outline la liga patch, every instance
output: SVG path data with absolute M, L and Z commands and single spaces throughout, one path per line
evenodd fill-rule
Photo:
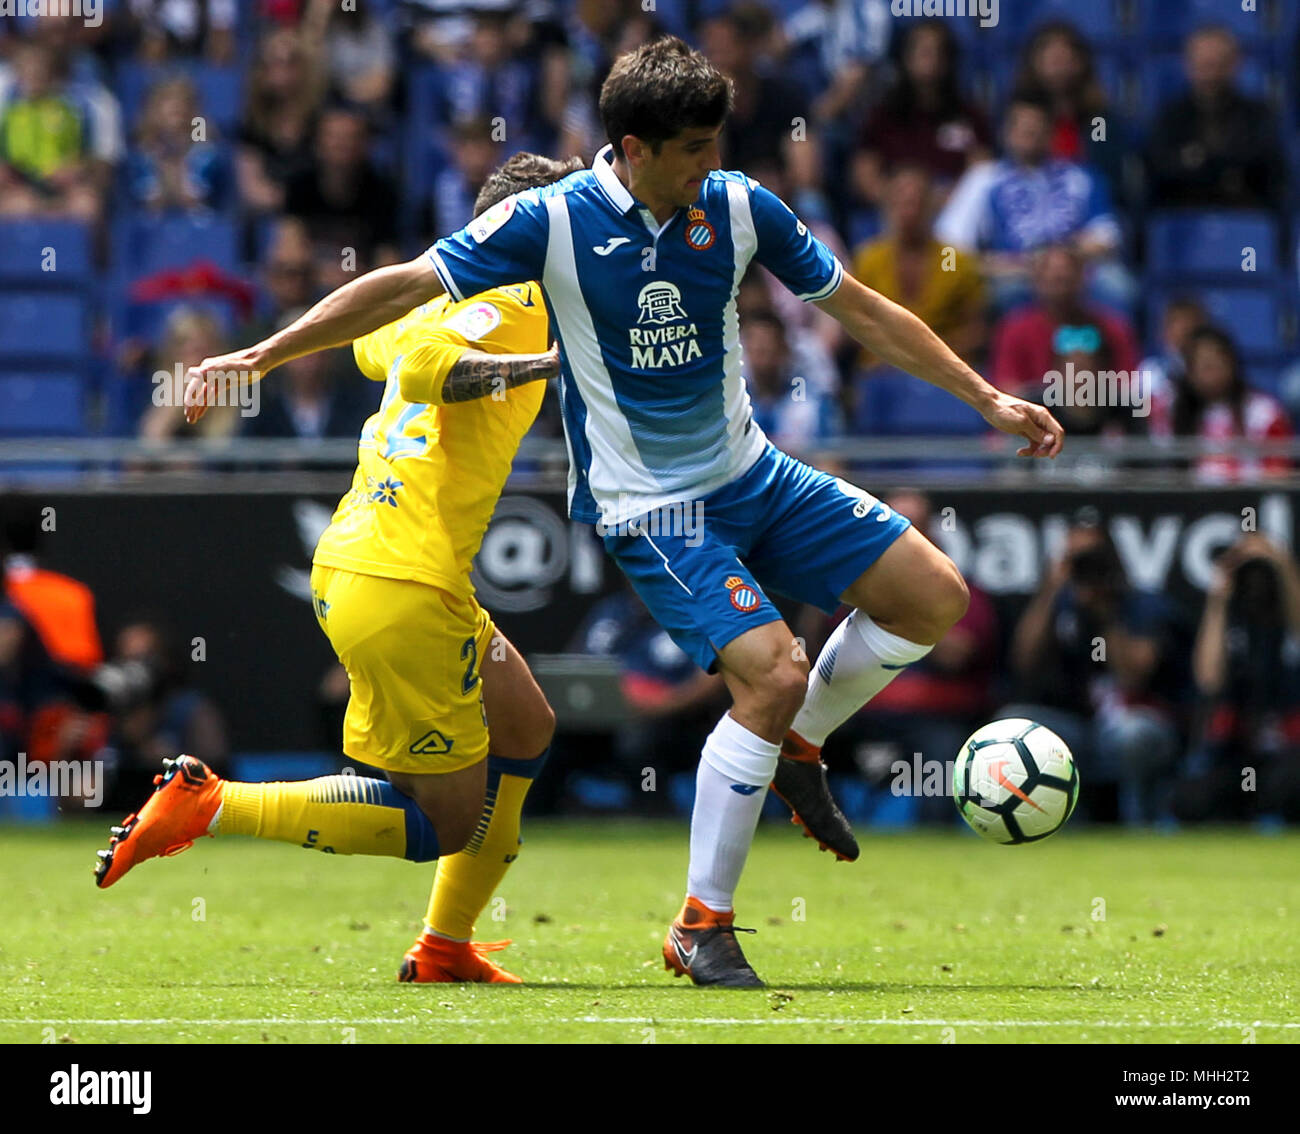
M 511 196 L 495 204 L 470 223 L 469 231 L 475 242 L 482 243 L 503 226 L 514 213 L 517 203 L 517 196 Z
M 467 305 L 446 319 L 443 324 L 469 341 L 477 341 L 485 337 L 501 324 L 502 317 L 500 309 L 490 302 L 478 301 Z

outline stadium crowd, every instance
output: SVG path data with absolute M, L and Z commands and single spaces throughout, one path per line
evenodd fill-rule
M 1028 0 L 1002 4 L 1001 20 L 895 18 L 886 0 L 378 0 L 104 0 L 99 24 L 57 15 L 0 20 L 0 310 L 0 436 L 106 434 L 154 442 L 189 437 L 179 406 L 156 403 L 153 376 L 264 335 L 355 274 L 411 255 L 466 222 L 484 174 L 518 149 L 591 157 L 604 142 L 594 99 L 614 56 L 666 31 L 689 39 L 735 80 L 736 108 L 724 134 L 723 159 L 777 191 L 864 282 L 910 308 L 995 384 L 1029 398 L 1050 397 L 1048 378 L 1118 371 L 1130 395 L 1117 404 L 1054 405 L 1073 437 L 1289 439 L 1300 404 L 1292 256 L 1297 241 L 1300 18 L 1296 4 L 1263 0 L 1250 13 L 1228 0 Z M 1189 619 L 1127 581 L 1102 524 L 1079 515 L 1060 559 L 1016 624 L 1003 627 L 983 595 L 947 640 L 860 715 L 829 757 L 880 786 L 897 752 L 950 752 L 973 725 L 1002 710 L 1043 720 L 1068 740 L 1087 774 L 1114 786 L 1113 815 L 1130 821 L 1243 815 L 1259 797 L 1223 790 L 1243 766 L 1259 767 L 1281 814 L 1300 815 L 1300 573 L 1287 551 L 1249 534 L 1226 555 L 1203 610 Z M 11 525 L 0 619 L 0 733 L 5 751 L 108 752 L 125 768 L 181 746 L 220 766 L 226 744 L 218 710 L 187 685 L 160 621 L 144 616 L 115 629 L 113 663 L 146 662 L 150 677 L 134 700 L 95 699 L 105 661 L 93 620 L 76 652 L 43 622 L 36 549 L 23 528 Z M 886 367 L 755 267 L 737 296 L 755 417 L 779 446 L 816 461 L 820 446 L 841 436 L 979 435 L 986 427 L 969 409 Z M 690 731 L 716 711 L 717 685 L 692 668 L 627 594 L 596 610 L 574 648 L 621 658 L 636 726 L 618 744 L 629 766 L 639 765 L 660 730 Z M 354 437 L 376 399 L 343 350 L 288 364 L 251 418 L 227 408 L 202 419 L 203 436 Z M 1208 481 L 1250 482 L 1291 471 L 1287 457 L 1198 456 L 1190 474 Z M 924 527 L 929 501 L 909 492 L 892 503 Z M 808 616 L 809 656 L 831 628 Z M 554 398 L 535 429 L 559 436 Z M 1101 663 L 1089 651 L 1097 632 L 1114 645 Z
M 0 20 L 0 225 L 14 250 L 54 249 L 56 271 L 37 257 L 9 257 L 0 282 L 16 314 L 0 328 L 0 432 L 184 438 L 174 406 L 154 406 L 152 375 L 290 320 L 326 290 L 464 225 L 483 174 L 519 148 L 590 156 L 603 143 L 594 98 L 614 55 L 664 31 L 687 36 L 735 80 L 736 106 L 724 140 L 724 164 L 748 171 L 786 199 L 868 284 L 916 311 L 971 363 L 1022 396 L 1045 396 L 1045 375 L 1119 372 L 1143 406 L 1063 406 L 1073 435 L 1289 438 L 1300 401 L 1300 373 L 1291 372 L 1296 285 L 1285 265 L 1296 194 L 1296 5 L 1264 0 L 1250 13 L 1228 0 L 1105 0 L 1087 7 L 1050 0 L 1005 4 L 994 28 L 971 18 L 895 19 L 889 0 L 358 0 L 104 0 L 98 25 L 58 15 Z M 847 342 L 834 321 L 796 302 L 761 269 L 745 286 L 746 344 L 759 417 L 780 445 L 806 456 L 837 435 L 979 434 L 984 424 L 951 399 L 937 399 Z M 354 435 L 370 401 L 344 352 L 275 383 L 266 414 L 209 413 L 203 433 L 315 438 Z M 1268 461 L 1205 460 L 1199 472 L 1216 480 L 1286 470 L 1279 457 Z M 559 419 L 549 410 L 538 429 L 555 435 Z M 29 334 L 37 312 L 51 335 Z

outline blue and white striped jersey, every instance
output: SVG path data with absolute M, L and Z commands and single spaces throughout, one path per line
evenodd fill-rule
M 458 300 L 499 285 L 539 279 L 562 355 L 562 409 L 570 455 L 569 511 L 576 520 L 615 526 L 665 504 L 699 498 L 745 474 L 768 444 L 753 417 L 743 378 L 735 293 L 751 258 L 766 266 L 801 299 L 822 300 L 837 290 L 844 274 L 840 262 L 777 197 L 740 172 L 715 171 L 706 178 L 694 207 L 679 210 L 661 227 L 619 180 L 612 167 L 612 147 L 598 153 L 592 167 L 549 186 L 520 193 L 493 207 L 460 231 L 435 243 L 428 254 L 447 292 Z

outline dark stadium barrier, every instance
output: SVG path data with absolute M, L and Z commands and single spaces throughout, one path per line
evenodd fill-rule
M 194 683 L 215 700 L 229 718 L 233 751 L 318 749 L 321 745 L 316 689 L 334 658 L 308 606 L 310 555 L 345 483 L 337 491 L 296 493 L 274 490 L 242 495 L 43 493 L 30 498 L 54 518 L 41 555 L 45 565 L 85 581 L 95 594 L 105 643 L 127 618 L 146 612 L 164 619 L 191 660 Z M 1132 582 L 1177 599 L 1194 613 L 1212 573 L 1214 556 L 1252 526 L 1286 545 L 1292 544 L 1300 492 L 1256 487 L 1101 492 L 1053 485 L 1048 490 L 938 488 L 931 492 L 939 539 L 972 583 L 987 591 L 1008 620 L 1037 588 L 1046 560 L 1076 509 L 1093 505 L 1108 525 Z M 592 604 L 622 584 L 592 529 L 568 521 L 561 492 L 507 492 L 500 502 L 474 573 L 480 599 L 525 655 L 566 653 Z

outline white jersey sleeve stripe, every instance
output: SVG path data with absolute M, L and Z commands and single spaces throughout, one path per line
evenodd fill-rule
M 440 254 L 435 249 L 429 248 L 427 255 L 446 292 L 457 302 L 462 302 L 465 298 L 461 293 Z

